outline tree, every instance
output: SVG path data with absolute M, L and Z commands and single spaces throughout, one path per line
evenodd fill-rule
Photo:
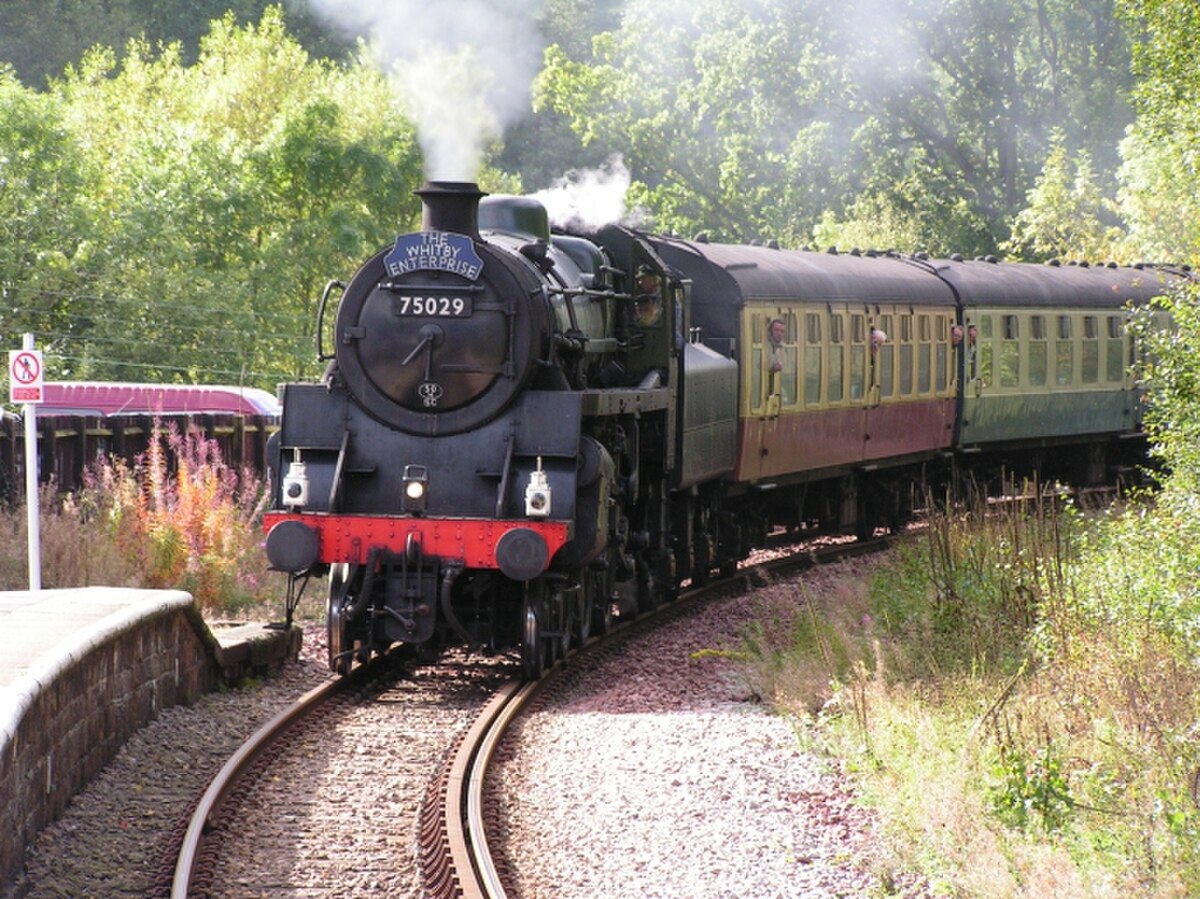
M 896 212 L 911 208 L 920 220 L 906 230 L 935 246 L 966 239 L 989 251 L 1007 236 L 1007 221 L 1019 209 L 1044 160 L 1054 127 L 1107 167 L 1122 129 L 1129 121 L 1128 41 L 1109 0 L 902 0 L 894 4 L 846 4 L 823 0 L 707 0 L 668 9 L 641 1 L 630 4 L 620 29 L 597 39 L 594 58 L 580 61 L 552 47 L 537 92 L 538 102 L 567 116 L 585 144 L 601 140 L 624 154 L 636 176 L 632 197 L 647 204 L 661 225 L 683 231 L 704 227 L 737 239 L 769 234 L 804 242 L 819 220 L 852 220 L 852 206 L 863 194 Z M 947 234 L 936 234 L 936 202 L 912 203 L 913 185 L 928 182 L 935 191 L 949 185 L 957 201 Z
M 1092 260 L 1109 260 L 1122 256 L 1123 231 L 1116 226 L 1112 203 L 1104 198 L 1096 182 L 1089 155 L 1084 151 L 1071 155 L 1063 137 L 1060 133 L 1055 136 L 1051 152 L 1035 185 L 1028 195 L 1028 206 L 1016 215 L 1011 239 L 1004 248 L 1019 258 L 1029 261 L 1044 261 L 1054 258 Z
M 1138 120 L 1123 148 L 1125 159 L 1122 205 L 1132 223 L 1132 236 L 1143 249 L 1179 261 L 1200 259 L 1200 172 L 1196 171 L 1200 153 L 1200 51 L 1194 38 L 1200 28 L 1200 5 L 1176 0 L 1121 0 L 1122 11 L 1143 36 L 1134 50 L 1135 67 L 1140 77 L 1137 92 Z M 1200 489 L 1200 300 L 1200 291 L 1194 283 L 1165 295 L 1157 304 L 1171 316 L 1173 327 L 1164 331 L 1148 312 L 1141 315 L 1139 333 L 1148 363 L 1149 405 L 1145 423 L 1157 453 L 1171 472 L 1165 504 L 1181 503 L 1185 514 L 1194 518 L 1197 493 Z
M 86 281 L 86 267 L 91 245 L 86 240 L 91 224 L 83 199 L 92 187 L 83 151 L 64 120 L 60 106 L 54 100 L 21 86 L 9 70 L 0 69 L 0 295 L 0 338 L 10 349 L 21 346 L 21 334 L 35 329 L 52 334 L 69 333 L 73 325 L 67 310 L 69 296 Z
M 208 31 L 210 21 L 230 14 L 242 22 L 257 21 L 273 0 L 107 0 L 102 4 L 89 0 L 5 0 L 0 5 L 0 59 L 11 64 L 18 78 L 27 85 L 42 90 L 50 79 L 59 76 L 68 65 L 77 64 L 87 50 L 97 46 L 122 49 L 130 40 L 141 40 L 151 45 L 179 43 L 183 62 L 190 63 L 197 58 L 199 41 Z M 344 59 L 350 48 L 320 27 L 304 3 L 289 3 L 285 12 L 288 27 L 306 49 L 321 56 Z
M 336 66 L 311 59 L 286 30 L 278 8 L 254 25 L 239 28 L 231 15 L 213 25 L 194 66 L 183 65 L 178 45 L 153 53 L 147 43 L 134 43 L 119 64 L 113 51 L 96 49 L 41 96 L 11 90 L 24 104 L 39 104 L 45 163 L 75 151 L 89 182 L 75 196 L 83 212 L 62 222 L 67 271 L 76 279 L 61 292 L 58 323 L 41 308 L 31 310 L 33 325 L 49 352 L 48 367 L 54 377 L 240 382 L 271 388 L 283 378 L 318 374 L 312 339 L 315 306 L 326 278 L 350 275 L 361 261 L 418 221 L 419 204 L 411 193 L 421 182 L 421 164 L 411 127 L 399 112 L 385 78 L 368 65 Z M 46 237 L 30 233 L 22 242 L 24 258 L 39 259 L 47 253 Z M 27 271 L 6 265 L 0 275 L 30 291 Z M 57 197 L 49 172 L 38 175 L 49 197 Z M 38 195 L 38 185 L 30 185 L 21 202 Z
M 1200 211 L 1195 198 L 1200 195 L 1200 48 L 1194 39 L 1200 26 L 1200 5 L 1176 0 L 1120 0 L 1121 11 L 1143 36 L 1134 49 L 1134 67 L 1140 78 L 1136 94 L 1138 118 L 1122 148 L 1123 156 L 1121 207 L 1131 226 L 1131 238 L 1137 248 L 1150 259 L 1200 261 Z

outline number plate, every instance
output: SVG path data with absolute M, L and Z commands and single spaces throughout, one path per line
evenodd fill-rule
M 411 295 L 393 297 L 394 314 L 401 317 L 450 317 L 454 318 L 469 317 L 473 314 L 472 298 L 468 296 Z

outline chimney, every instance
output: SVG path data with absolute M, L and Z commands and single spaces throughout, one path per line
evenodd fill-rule
M 414 192 L 423 202 L 422 231 L 440 231 L 464 234 L 475 240 L 480 240 L 478 225 L 478 212 L 479 200 L 485 195 L 474 182 L 443 181 L 430 181 Z

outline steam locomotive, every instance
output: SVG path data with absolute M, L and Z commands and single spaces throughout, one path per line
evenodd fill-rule
M 1027 468 L 1077 483 L 1098 482 L 1140 458 L 1141 417 L 1126 305 L 1144 303 L 1186 272 L 1146 267 L 1017 264 L 879 253 L 820 253 L 682 240 L 612 224 L 589 234 L 551 233 L 545 209 L 529 197 L 485 197 L 473 183 L 433 181 L 421 189 L 423 225 L 367 261 L 348 284 L 330 282 L 318 311 L 318 356 L 329 365 L 321 382 L 281 385 L 282 423 L 272 450 L 272 506 L 264 522 L 269 563 L 290 575 L 288 617 L 310 577 L 328 576 L 329 666 L 339 673 L 398 642 L 433 648 L 454 637 L 473 647 L 519 646 L 523 672 L 531 678 L 620 614 L 668 600 L 683 583 L 729 573 L 777 527 L 866 535 L 902 524 L 913 510 L 912 485 Z M 327 330 L 324 316 L 338 290 L 335 323 Z M 321 336 L 329 329 L 335 346 L 327 354 Z

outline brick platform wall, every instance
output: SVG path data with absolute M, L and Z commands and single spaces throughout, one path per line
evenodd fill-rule
M 151 721 L 162 708 L 193 701 L 213 687 L 220 676 L 219 648 L 194 606 L 172 608 L 130 627 L 87 652 L 62 669 L 53 683 L 44 685 L 23 716 L 13 739 L 4 746 L 0 767 L 0 894 L 23 869 L 25 850 L 43 827 L 58 817 L 72 797 L 114 758 L 131 734 Z

